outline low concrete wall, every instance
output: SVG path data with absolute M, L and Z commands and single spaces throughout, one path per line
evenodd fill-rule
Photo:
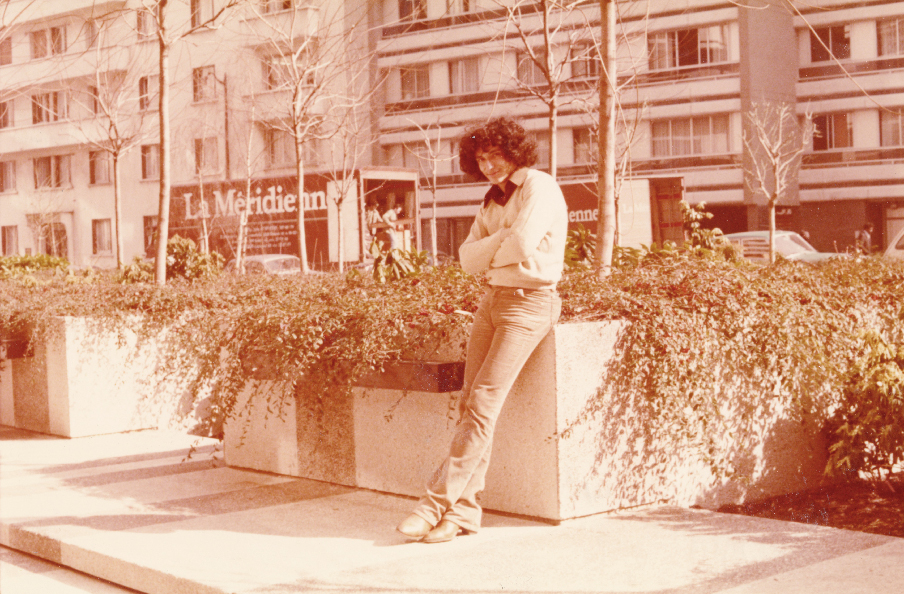
M 606 373 L 616 356 L 615 348 L 623 323 L 591 323 L 558 324 L 538 347 L 515 384 L 498 421 L 486 488 L 479 498 L 484 508 L 556 521 L 661 501 L 714 508 L 726 503 L 737 503 L 801 489 L 819 482 L 825 459 L 825 450 L 815 425 L 791 421 L 785 411 L 775 410 L 756 431 L 757 450 L 738 452 L 738 476 L 720 481 L 694 451 L 675 451 L 668 441 L 649 435 L 633 404 L 634 395 L 620 393 L 617 382 L 607 381 Z M 356 387 L 334 398 L 335 418 L 326 411 L 320 421 L 308 417 L 294 401 L 280 418 L 261 412 L 268 407 L 243 407 L 241 416 L 226 424 L 225 454 L 228 465 L 312 478 L 405 495 L 420 496 L 428 479 L 447 454 L 457 420 L 455 394 Z M 262 385 L 250 386 L 241 398 L 245 404 Z M 667 476 L 651 471 L 656 464 L 669 468 Z M 720 437 L 730 446 L 731 435 Z
M 0 373 L 0 419 L 4 425 L 65 437 L 76 437 L 162 427 L 185 427 L 195 422 L 188 413 L 188 424 L 181 421 L 191 409 L 191 398 L 184 390 L 192 370 L 186 370 L 186 377 L 164 379 L 159 375 L 156 356 L 158 345 L 152 340 L 139 343 L 137 335 L 126 327 L 112 329 L 106 324 L 86 318 L 62 317 L 51 320 L 46 340 L 37 340 L 28 351 L 20 350 L 14 358 L 4 359 Z

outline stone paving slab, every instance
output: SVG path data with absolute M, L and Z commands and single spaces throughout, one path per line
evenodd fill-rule
M 0 547 L 0 591 L 4 594 L 136 594 L 135 590 L 124 588 L 56 564 L 4 547 Z
M 412 592 L 685 593 L 900 592 L 904 586 L 904 539 L 676 507 L 661 507 L 592 516 L 555 525 L 489 513 L 482 531 L 437 546 L 409 542 L 392 528 L 413 507 L 412 499 L 314 481 L 223 467 L 211 442 L 179 434 L 155 431 L 65 440 L 0 427 L 0 543 L 148 594 L 292 593 L 305 592 Z M 186 453 L 191 446 L 201 449 L 187 460 Z

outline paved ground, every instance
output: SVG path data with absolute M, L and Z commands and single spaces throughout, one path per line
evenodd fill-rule
M 695 510 L 665 507 L 593 516 L 556 526 L 488 513 L 483 531 L 435 546 L 408 542 L 392 528 L 413 506 L 410 499 L 312 481 L 222 467 L 211 443 L 178 434 L 154 431 L 66 440 L 0 427 L 0 544 L 46 559 L 54 564 L 0 549 L 0 590 L 5 594 L 124 591 L 89 575 L 147 593 L 173 594 L 341 592 L 505 593 L 637 592 L 762 594 L 804 592 L 835 594 L 899 592 L 904 588 L 904 539 Z M 193 444 L 201 448 L 188 460 L 185 455 Z M 55 591 L 48 585 L 75 588 Z M 59 564 L 83 573 L 59 569 Z
M 0 546 L 0 592 L 7 594 L 135 594 L 135 590 L 124 588 L 54 563 L 4 547 Z

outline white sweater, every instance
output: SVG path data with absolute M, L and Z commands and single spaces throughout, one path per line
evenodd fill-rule
M 523 168 L 513 173 L 509 179 L 518 187 L 504 207 L 492 201 L 481 208 L 459 253 L 462 268 L 472 274 L 486 272 L 490 285 L 535 289 L 555 287 L 562 275 L 567 231 L 567 208 L 561 189 L 552 177 L 538 170 Z

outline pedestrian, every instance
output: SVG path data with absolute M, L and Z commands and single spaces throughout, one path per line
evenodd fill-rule
M 449 541 L 462 532 L 476 532 L 480 527 L 482 511 L 475 498 L 482 489 L 490 458 L 495 424 L 510 389 L 530 355 L 560 317 L 561 301 L 555 288 L 563 272 L 567 225 L 567 210 L 562 191 L 550 175 L 530 167 L 537 159 L 537 146 L 518 123 L 503 116 L 467 131 L 460 142 L 460 168 L 475 179 L 492 183 L 459 254 L 462 268 L 470 274 L 485 274 L 489 284 L 475 314 L 468 345 L 459 420 L 448 457 L 435 472 L 414 512 L 398 525 L 397 530 L 409 537 L 429 543 Z
M 382 219 L 378 211 L 378 207 L 374 200 L 369 200 L 366 206 L 365 213 L 365 226 L 371 242 L 376 239 L 379 228 L 382 223 Z
M 389 250 L 398 249 L 401 245 L 401 230 L 404 227 L 396 222 L 402 217 L 402 205 L 396 204 L 384 213 L 382 219 L 387 226 L 387 230 L 390 243 Z
M 855 232 L 855 252 L 868 255 L 872 253 L 872 235 L 874 228 L 872 223 L 867 222 L 863 227 L 863 229 Z

